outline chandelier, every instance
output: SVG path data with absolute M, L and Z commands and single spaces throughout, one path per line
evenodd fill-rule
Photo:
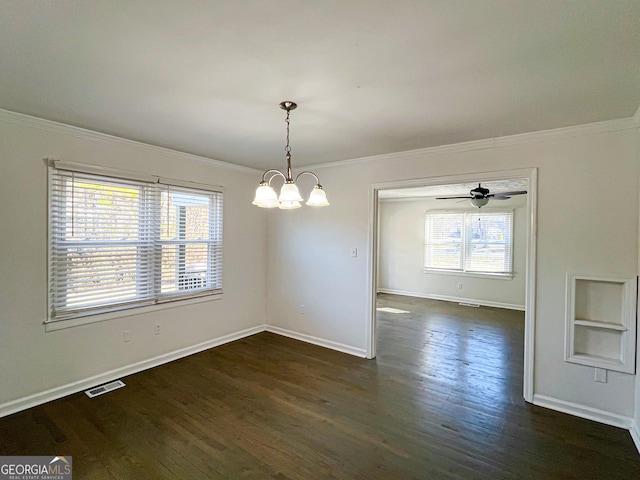
M 298 107 L 296 103 L 289 101 L 284 101 L 279 104 L 279 107 L 286 111 L 286 144 L 285 149 L 287 164 L 286 175 L 280 171 L 275 169 L 271 169 L 264 172 L 262 179 L 256 191 L 256 194 L 252 204 L 264 208 L 296 209 L 302 207 L 300 202 L 304 201 L 300 194 L 296 183 L 301 176 L 306 175 L 310 175 L 315 178 L 316 184 L 312 190 L 306 205 L 320 207 L 329 205 L 324 188 L 320 185 L 318 176 L 309 171 L 304 171 L 297 175 L 295 181 L 292 179 L 291 162 L 291 152 L 289 136 L 290 118 L 290 112 Z M 278 196 L 270 183 L 277 176 L 283 177 L 284 183 Z

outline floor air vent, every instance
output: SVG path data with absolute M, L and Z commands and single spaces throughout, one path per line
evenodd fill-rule
M 90 398 L 91 398 L 107 393 L 116 389 L 124 387 L 126 385 L 121 380 L 117 380 L 91 389 L 85 391 L 85 394 Z

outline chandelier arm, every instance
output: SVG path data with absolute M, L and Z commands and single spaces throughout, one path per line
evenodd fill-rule
M 271 180 L 276 176 L 278 175 L 282 176 L 285 180 L 286 182 L 286 177 L 283 173 L 276 169 L 271 169 L 264 172 L 262 178 L 262 182 L 267 183 L 266 177 L 269 173 L 273 173 L 273 175 L 269 178 L 268 182 L 270 185 Z
M 295 181 L 297 182 L 299 178 L 303 175 L 307 174 L 311 175 L 315 178 L 317 186 L 318 185 L 320 185 L 318 176 L 314 173 L 310 171 L 303 171 L 296 176 L 296 180 Z

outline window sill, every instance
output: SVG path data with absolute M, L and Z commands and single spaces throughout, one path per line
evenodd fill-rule
M 491 273 L 469 272 L 447 270 L 429 269 L 424 268 L 423 271 L 424 274 L 430 274 L 447 275 L 480 278 L 502 280 L 513 280 L 515 275 L 512 273 L 508 274 L 500 273 Z
M 180 307 L 188 305 L 213 301 L 221 299 L 224 293 L 217 293 L 208 295 L 185 299 L 165 302 L 152 305 L 116 310 L 108 312 L 63 320 L 45 321 L 45 332 L 50 332 L 114 319 L 144 314 L 167 309 Z

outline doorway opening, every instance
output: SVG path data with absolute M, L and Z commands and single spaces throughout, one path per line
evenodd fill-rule
M 434 309 L 436 305 L 452 308 L 463 320 L 467 313 L 459 308 L 493 310 L 495 318 L 509 316 L 522 319 L 524 309 L 524 337 L 522 371 L 524 400 L 533 401 L 535 308 L 535 246 L 537 169 L 520 169 L 496 172 L 474 173 L 442 177 L 425 178 L 371 185 L 369 250 L 370 322 L 368 332 L 368 358 L 375 358 L 377 343 L 377 308 L 382 308 L 386 328 L 391 317 L 401 318 L 407 314 L 393 311 L 421 311 L 424 315 L 430 304 Z M 469 185 L 478 187 L 478 183 L 491 191 L 488 202 L 483 202 L 480 209 L 468 199 L 435 199 L 445 197 L 469 195 Z M 403 247 L 393 253 L 380 251 L 382 245 L 387 246 L 394 243 Z M 527 191 L 508 199 L 498 193 Z M 463 322 L 456 326 L 472 332 L 473 326 Z M 441 234 L 429 239 L 434 229 Z M 511 229 L 506 226 L 510 217 Z

